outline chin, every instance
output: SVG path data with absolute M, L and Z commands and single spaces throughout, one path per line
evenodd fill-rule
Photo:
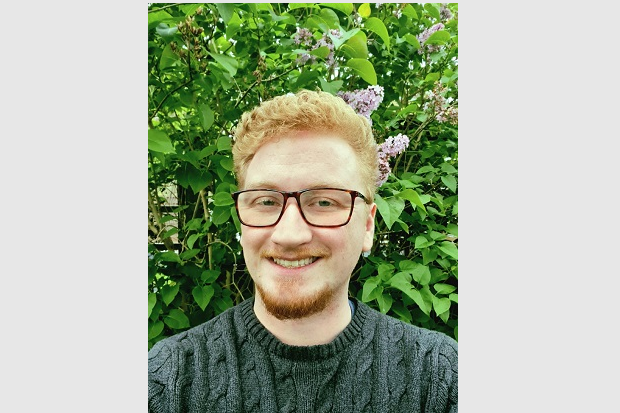
M 268 291 L 256 283 L 257 291 L 267 311 L 276 318 L 281 320 L 300 319 L 319 313 L 324 310 L 332 300 L 334 296 L 334 291 L 327 287 L 314 293 L 302 296 L 298 294 L 298 291 Z

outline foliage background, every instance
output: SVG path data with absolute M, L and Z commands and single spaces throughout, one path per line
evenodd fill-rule
M 350 282 L 350 294 L 380 311 L 410 323 L 443 332 L 458 339 L 458 201 L 457 194 L 458 160 L 458 4 L 370 3 L 212 3 L 179 4 L 149 3 L 148 20 L 148 253 L 148 348 L 161 339 L 203 322 L 253 295 L 253 285 L 245 268 L 238 238 L 240 228 L 230 193 L 237 189 L 232 170 L 231 133 L 240 115 L 270 97 L 302 89 L 320 89 L 331 93 L 360 91 L 374 84 L 383 87 L 383 101 L 370 115 L 378 144 L 401 133 L 411 139 L 407 150 L 390 160 L 392 173 L 377 193 L 376 239 L 370 257 L 361 258 Z M 305 44 L 295 42 L 298 29 L 308 29 L 314 37 Z

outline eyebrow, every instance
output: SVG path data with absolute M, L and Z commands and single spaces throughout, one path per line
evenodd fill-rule
M 276 184 L 271 181 L 260 181 L 250 185 L 246 185 L 245 189 L 278 189 L 278 184 Z M 314 184 L 304 188 L 299 188 L 302 189 L 327 188 L 341 188 L 346 189 L 346 186 L 333 183 L 333 182 L 330 183 L 326 181 L 322 181 Z

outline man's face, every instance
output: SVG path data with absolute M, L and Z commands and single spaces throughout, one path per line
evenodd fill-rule
M 300 318 L 320 312 L 338 300 L 347 300 L 349 278 L 362 252 L 371 249 L 374 232 L 375 203 L 369 206 L 360 198 L 356 198 L 352 218 L 346 226 L 331 228 L 313 227 L 306 223 L 300 213 L 296 200 L 289 197 L 283 215 L 276 226 L 260 228 L 242 226 L 241 243 L 247 267 L 254 281 L 259 298 L 270 313 L 281 319 Z M 341 138 L 327 134 L 300 132 L 269 141 L 257 151 L 247 170 L 244 189 L 275 189 L 285 191 L 293 191 L 316 187 L 330 187 L 363 191 L 364 186 L 359 176 L 358 158 L 352 148 Z

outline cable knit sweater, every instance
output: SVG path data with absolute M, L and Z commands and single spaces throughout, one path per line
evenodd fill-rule
M 292 346 L 282 343 L 259 322 L 253 311 L 253 299 L 249 299 L 208 321 L 184 332 L 157 342 L 148 353 L 149 375 L 148 398 L 149 412 L 388 412 L 417 412 L 438 413 L 457 412 L 458 387 L 457 358 L 457 343 L 445 334 L 419 328 L 383 314 L 356 300 L 356 310 L 351 322 L 331 343 L 312 346 Z

